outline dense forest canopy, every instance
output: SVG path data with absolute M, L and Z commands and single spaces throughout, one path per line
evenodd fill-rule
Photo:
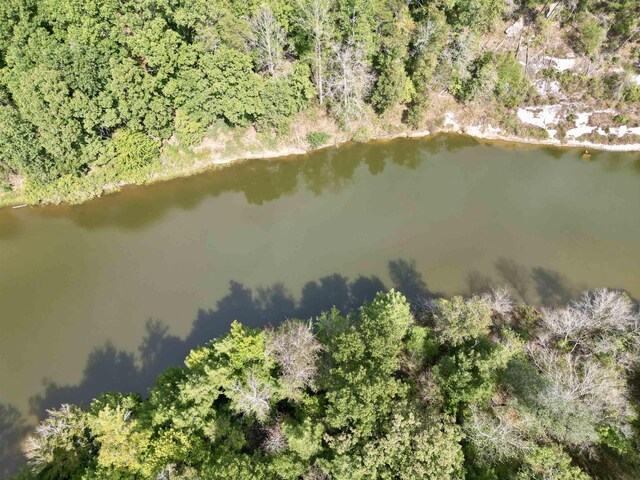
M 513 51 L 485 48 L 486 42 L 506 21 L 522 17 L 536 24 L 534 41 L 541 45 L 549 35 L 549 2 L 529 0 L 520 3 L 494 0 L 446 0 L 426 1 L 372 0 L 3 0 L 0 4 L 0 186 L 8 191 L 25 180 L 34 200 L 48 196 L 46 189 L 63 191 L 77 179 L 100 172 L 102 183 L 125 181 L 156 160 L 169 139 L 191 146 L 200 143 L 210 125 L 220 121 L 230 126 L 254 125 L 258 130 L 284 135 L 296 114 L 312 105 L 322 105 L 343 125 L 367 109 L 380 115 L 402 104 L 404 122 L 419 127 L 429 106 L 429 92 L 449 91 L 460 102 L 485 98 L 510 109 L 534 94 L 529 80 Z M 606 54 L 612 58 L 637 39 L 640 1 L 565 0 L 555 17 L 578 53 L 597 59 Z M 602 97 L 611 97 L 615 88 L 626 101 L 640 101 L 640 86 L 628 83 L 619 72 L 596 89 Z
M 566 307 L 541 310 L 512 302 L 506 289 L 468 298 L 435 299 L 410 305 L 400 293 L 391 290 L 345 316 L 335 309 L 309 321 L 287 320 L 276 328 L 253 329 L 234 322 L 229 333 L 190 353 L 183 368 L 173 368 L 161 374 L 146 399 L 137 394 L 108 393 L 96 398 L 86 410 L 67 404 L 51 412 L 24 444 L 29 463 L 17 479 L 317 479 L 538 479 L 639 478 L 637 369 L 640 356 L 640 317 L 635 304 L 623 293 L 603 289 L 588 293 Z

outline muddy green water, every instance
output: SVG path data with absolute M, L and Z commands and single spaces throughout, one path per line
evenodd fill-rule
M 394 284 L 387 265 L 396 258 L 413 261 L 426 286 L 418 281 L 410 267 L 392 277 L 399 283 L 413 282 L 414 289 L 449 294 L 480 290 L 488 283 L 511 282 L 531 303 L 561 302 L 582 288 L 603 286 L 623 288 L 636 298 L 640 297 L 640 154 L 595 153 L 588 163 L 580 159 L 580 151 L 481 144 L 465 137 L 442 137 L 422 140 L 399 140 L 326 150 L 301 158 L 248 162 L 189 178 L 125 191 L 75 207 L 5 209 L 0 211 L 0 402 L 13 404 L 26 413 L 29 397 L 42 392 L 44 378 L 70 386 L 80 381 L 89 354 L 108 340 L 118 349 L 135 351 L 144 335 L 147 318 L 160 319 L 169 326 L 169 333 L 185 338 L 190 333 L 198 309 L 215 307 L 217 301 L 228 293 L 230 279 L 253 289 L 280 283 L 297 299 L 306 283 L 336 273 L 353 279 L 360 274 L 377 276 L 387 286 Z M 91 380 L 100 388 L 101 373 Z

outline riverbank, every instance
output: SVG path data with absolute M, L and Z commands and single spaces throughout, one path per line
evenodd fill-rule
M 446 101 L 439 103 L 425 122 L 424 128 L 409 130 L 397 111 L 381 119 L 369 113 L 348 128 L 340 128 L 331 117 L 318 109 L 304 113 L 292 123 L 289 135 L 285 138 L 275 138 L 259 133 L 252 127 L 241 129 L 213 128 L 198 147 L 185 147 L 174 141 L 167 144 L 159 160 L 125 179 L 114 179 L 105 174 L 106 169 L 98 167 L 87 175 L 62 184 L 62 189 L 51 188 L 49 193 L 35 201 L 19 180 L 14 191 L 0 194 L 0 207 L 18 208 L 36 204 L 78 204 L 129 186 L 149 184 L 197 174 L 210 169 L 221 168 L 244 160 L 281 158 L 306 155 L 322 149 L 336 148 L 343 144 L 387 141 L 399 138 L 424 138 L 440 134 L 462 134 L 481 140 L 535 146 L 547 146 L 585 149 L 591 151 L 640 152 L 640 135 L 635 135 L 635 128 L 625 128 L 639 141 L 631 143 L 602 143 L 576 138 L 557 138 L 557 129 L 551 128 L 561 122 L 556 108 L 554 115 L 547 114 L 551 106 L 518 108 L 517 117 L 520 121 L 514 129 L 513 118 L 499 118 L 495 111 L 489 114 L 477 105 L 454 108 L 455 104 Z M 575 129 L 588 129 L 583 133 L 607 133 L 600 127 L 584 127 L 585 114 L 578 114 Z M 328 139 L 319 145 L 310 145 L 309 134 L 320 133 Z M 618 142 L 624 142 L 624 135 L 616 135 Z M 524 114 L 533 108 L 538 114 Z M 617 140 L 612 133 L 606 140 Z

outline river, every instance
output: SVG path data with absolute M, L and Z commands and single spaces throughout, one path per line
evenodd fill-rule
M 441 136 L 425 139 L 403 139 L 324 150 L 304 157 L 244 162 L 192 177 L 126 190 L 81 205 L 0 210 L 0 403 L 12 405 L 30 419 L 62 401 L 84 401 L 105 388 L 134 389 L 144 387 L 160 369 L 179 360 L 189 348 L 226 329 L 233 317 L 253 325 L 279 321 L 288 316 L 313 314 L 333 302 L 345 308 L 371 295 L 376 289 L 395 285 L 412 297 L 481 291 L 491 284 L 510 283 L 516 297 L 539 305 L 562 303 L 584 289 L 605 286 L 625 289 L 636 298 L 640 298 L 640 154 L 595 153 L 590 161 L 581 160 L 580 151 L 482 143 L 463 136 Z

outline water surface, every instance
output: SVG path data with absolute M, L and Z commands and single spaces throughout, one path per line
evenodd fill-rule
M 141 362 L 155 367 L 146 376 L 183 355 L 184 349 L 223 329 L 232 315 L 250 324 L 281 321 L 286 315 L 311 314 L 328 301 L 346 306 L 382 286 L 398 285 L 411 295 L 467 293 L 485 288 L 490 283 L 509 283 L 531 303 L 560 303 L 584 288 L 606 286 L 626 289 L 632 295 L 640 298 L 640 155 L 597 152 L 588 163 L 580 159 L 580 151 L 482 144 L 465 137 L 442 137 L 347 146 L 291 159 L 246 162 L 217 171 L 151 186 L 134 188 L 78 206 L 0 210 L 0 403 L 11 404 L 27 414 L 30 397 L 43 392 L 43 378 L 55 382 L 43 398 L 30 401 L 33 413 L 59 401 L 78 400 L 103 388 L 139 386 Z M 156 325 L 145 327 L 149 318 L 168 324 L 168 332 Z M 137 351 L 145 334 L 140 356 L 135 360 L 125 352 Z

